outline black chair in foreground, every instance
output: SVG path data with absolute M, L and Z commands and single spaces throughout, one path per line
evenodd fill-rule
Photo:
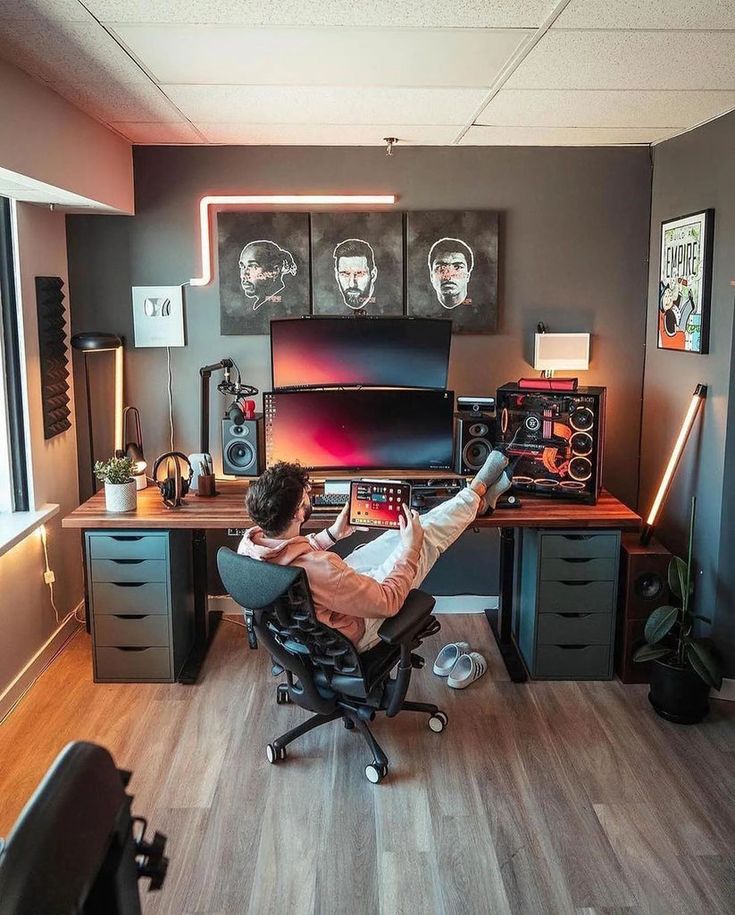
M 6 842 L 0 841 L 0 912 L 4 915 L 141 915 L 138 881 L 142 876 L 151 878 L 149 890 L 159 890 L 165 879 L 168 861 L 164 854 L 166 837 L 156 832 L 151 843 L 145 840 L 146 821 L 132 815 L 130 809 L 132 798 L 124 791 L 131 773 L 117 769 L 107 749 L 91 743 L 74 742 L 62 751 L 21 813 Z M 133 832 L 136 821 L 138 837 Z
M 420 590 L 412 590 L 398 614 L 384 622 L 379 630 L 380 644 L 360 655 L 345 636 L 317 620 L 305 571 L 297 566 L 283 567 L 239 555 L 224 547 L 217 552 L 219 573 L 227 591 L 244 610 L 251 647 L 256 647 L 259 639 L 286 673 L 287 682 L 278 685 L 276 695 L 277 704 L 295 703 L 316 714 L 266 747 L 268 762 L 276 763 L 286 758 L 286 746 L 302 734 L 340 718 L 347 729 L 357 728 L 371 750 L 373 759 L 365 768 L 366 778 L 373 783 L 379 783 L 388 773 L 388 760 L 366 724 L 381 710 L 390 718 L 402 711 L 417 711 L 429 715 L 429 728 L 440 733 L 447 724 L 447 716 L 434 704 L 405 701 L 412 670 L 422 668 L 425 660 L 412 652 L 424 638 L 439 631 L 441 625 L 432 615 L 435 599 Z M 390 675 L 397 664 L 398 668 L 395 680 Z

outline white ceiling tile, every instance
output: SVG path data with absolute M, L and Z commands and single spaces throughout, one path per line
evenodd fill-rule
M 60 20 L 75 21 L 92 21 L 92 17 L 86 8 L 77 0 L 0 0 L 0 20 L 16 19 L 21 20 L 37 20 L 56 21 Z
M 505 88 L 632 89 L 694 90 L 709 89 L 735 89 L 735 32 L 715 31 L 687 31 L 672 33 L 656 31 L 552 31 L 546 33 L 506 83 Z
M 395 125 L 309 124 L 288 124 L 261 125 L 205 122 L 196 125 L 209 142 L 219 144 L 250 145 L 315 145 L 338 146 L 384 146 L 384 137 L 390 136 L 399 138 L 396 150 L 409 145 L 434 145 L 443 146 L 451 144 L 458 131 L 456 126 Z
M 385 123 L 387 119 L 408 125 L 463 125 L 486 95 L 483 89 L 441 89 L 398 88 L 386 89 L 330 87 L 232 86 L 166 86 L 161 87 L 191 122 L 219 122 L 261 124 L 335 124 L 340 125 Z
M 468 146 L 580 146 L 643 145 L 658 141 L 676 133 L 678 129 L 648 128 L 584 128 L 552 127 L 476 126 L 470 128 L 459 145 Z
M 675 30 L 700 29 L 735 29 L 735 3 L 731 0 L 668 0 L 656 2 L 637 0 L 572 0 L 553 24 L 552 28 L 597 29 L 652 29 Z
M 152 25 L 113 25 L 116 34 L 161 84 L 244 84 L 350 86 L 489 86 L 522 42 L 532 35 L 533 31 L 489 29 L 410 29 L 364 28 L 350 33 L 343 28 L 251 28 L 244 26 L 156 24 Z
M 342 26 L 357 29 L 368 26 L 409 26 L 413 28 L 433 27 L 537 28 L 557 5 L 557 0 L 455 0 L 422 0 L 408 6 L 395 0 L 313 0 L 233 0 L 85 0 L 86 6 L 103 22 L 156 22 L 242 24 L 253 26 L 261 25 Z
M 180 115 L 156 86 L 106 32 L 97 23 L 56 22 L 52 29 L 42 20 L 30 21 L 0 21 L 0 36 L 3 58 L 47 83 L 57 92 L 94 117 L 104 121 L 157 121 L 180 120 Z
M 185 121 L 174 123 L 130 122 L 110 122 L 110 126 L 133 142 L 139 144 L 169 144 L 190 143 L 199 144 L 203 142 L 202 137 L 192 125 Z
M 479 125 L 574 127 L 678 127 L 689 126 L 717 116 L 735 108 L 735 91 L 691 92 L 588 90 L 528 90 L 504 89 L 497 94 L 476 120 Z

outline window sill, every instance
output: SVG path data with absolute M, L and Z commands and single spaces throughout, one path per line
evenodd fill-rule
M 59 504 L 46 504 L 38 511 L 0 513 L 0 556 L 7 552 L 25 538 L 42 524 L 57 514 L 60 508 Z

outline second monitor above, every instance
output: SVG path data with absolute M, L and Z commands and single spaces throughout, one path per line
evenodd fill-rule
M 271 322 L 272 375 L 273 389 L 346 386 L 446 388 L 451 340 L 451 322 L 439 319 L 359 316 L 355 317 L 313 317 L 275 320 Z

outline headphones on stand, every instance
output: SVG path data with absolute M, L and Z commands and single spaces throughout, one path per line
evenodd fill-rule
M 159 488 L 165 506 L 172 509 L 181 505 L 183 499 L 189 491 L 194 474 L 192 466 L 186 455 L 177 451 L 170 451 L 161 455 L 156 459 L 152 472 L 152 480 Z M 159 470 L 165 461 L 165 474 L 164 478 L 159 478 Z M 188 468 L 188 476 L 183 475 Z

